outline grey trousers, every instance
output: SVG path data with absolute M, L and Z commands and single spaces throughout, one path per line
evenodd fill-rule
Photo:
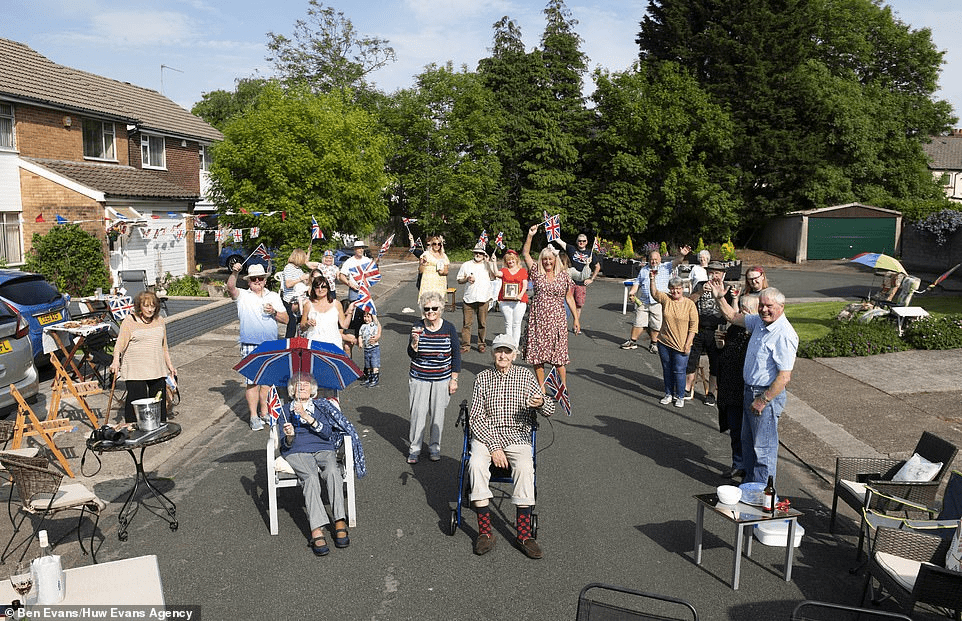
M 430 453 L 439 453 L 445 410 L 450 400 L 449 387 L 450 379 L 434 382 L 418 380 L 411 378 L 409 382 L 409 400 L 411 420 L 409 434 L 409 454 L 420 455 L 426 425 L 430 424 L 429 449 Z
M 323 477 L 331 503 L 335 521 L 346 519 L 342 473 L 336 461 L 336 453 L 332 451 L 320 451 L 316 453 L 290 453 L 285 456 L 286 461 L 290 464 L 302 486 L 309 523 L 311 530 L 323 527 L 330 522 L 322 497 L 321 477 Z

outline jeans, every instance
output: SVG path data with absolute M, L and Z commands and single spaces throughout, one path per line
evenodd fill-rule
M 670 395 L 676 398 L 683 398 L 685 394 L 686 374 L 686 368 L 688 360 L 688 354 L 682 353 L 659 342 L 658 345 L 658 350 L 662 365 L 665 391 L 665 395 Z
M 527 307 L 527 303 L 518 301 L 500 301 L 499 305 L 505 320 L 505 333 L 517 346 L 520 342 L 522 321 Z
M 760 415 L 751 408 L 752 401 L 766 390 L 767 386 L 753 386 L 745 385 L 743 406 L 744 412 L 741 441 L 746 477 L 743 482 L 757 482 L 766 483 L 769 476 L 775 477 L 779 444 L 778 439 L 778 420 L 786 402 L 786 394 L 784 390 L 765 406 Z

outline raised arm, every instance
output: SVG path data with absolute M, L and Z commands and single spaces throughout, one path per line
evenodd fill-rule
M 728 322 L 740 326 L 745 327 L 745 319 L 744 314 L 738 312 L 737 309 L 730 305 L 725 297 L 727 289 L 723 282 L 716 285 L 710 281 L 706 281 L 702 286 L 711 290 L 712 294 L 718 305 L 720 311 Z
M 524 259 L 527 269 L 531 270 L 534 264 L 534 262 L 530 254 L 531 245 L 533 237 L 538 232 L 539 225 L 536 224 L 529 227 L 528 234 L 522 248 L 522 258 Z

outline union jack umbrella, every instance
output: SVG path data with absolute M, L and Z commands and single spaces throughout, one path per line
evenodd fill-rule
M 382 257 L 389 249 L 391 246 L 395 237 L 393 233 L 381 246 L 378 254 L 378 258 Z
M 131 296 L 117 296 L 109 298 L 108 302 L 111 313 L 116 320 L 121 321 L 133 311 L 133 300 Z
M 259 227 L 252 227 L 250 230 L 250 238 L 253 239 L 259 237 Z
M 503 250 L 506 247 L 503 241 L 504 234 L 501 230 L 497 235 L 494 243 L 496 247 Z
M 554 241 L 560 239 L 560 214 L 557 214 L 546 219 L 544 223 L 548 242 Z
M 333 344 L 309 340 L 302 337 L 267 341 L 261 344 L 234 367 L 240 374 L 260 385 L 286 385 L 294 373 L 309 373 L 315 380 L 319 387 L 338 390 L 343 389 L 359 378 L 362 372 L 340 347 Z
M 324 239 L 324 235 L 319 225 L 314 216 L 312 216 L 311 233 L 311 240 L 320 239 Z
M 380 281 L 381 277 L 377 264 L 373 261 L 369 261 L 364 267 L 356 266 L 349 268 L 348 271 L 361 288 L 365 288 L 369 289 Z
M 232 232 L 233 241 L 236 243 L 242 242 L 243 238 L 243 233 L 242 229 L 233 229 Z
M 195 243 L 203 243 L 205 231 L 202 229 L 196 229 L 194 232 L 194 239 Z
M 568 416 L 571 416 L 571 405 L 566 386 L 561 380 L 559 371 L 557 367 L 553 367 L 546 377 L 544 386 L 547 392 L 547 395 L 557 402 L 564 410 Z

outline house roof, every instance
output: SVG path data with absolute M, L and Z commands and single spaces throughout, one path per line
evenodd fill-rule
M 947 136 L 937 136 L 933 137 L 931 142 L 922 145 L 923 150 L 930 160 L 930 168 L 934 170 L 962 170 L 962 135 L 954 134 Z
M 84 186 L 104 193 L 107 198 L 122 198 L 180 200 L 191 201 L 199 200 L 200 196 L 141 169 L 113 164 L 68 161 L 34 158 L 22 158 L 54 173 L 72 180 Z
M 7 96 L 43 105 L 112 117 L 138 125 L 142 129 L 184 138 L 198 139 L 203 142 L 223 140 L 224 136 L 219 131 L 156 91 L 56 64 L 22 43 L 0 38 L 0 98 Z

